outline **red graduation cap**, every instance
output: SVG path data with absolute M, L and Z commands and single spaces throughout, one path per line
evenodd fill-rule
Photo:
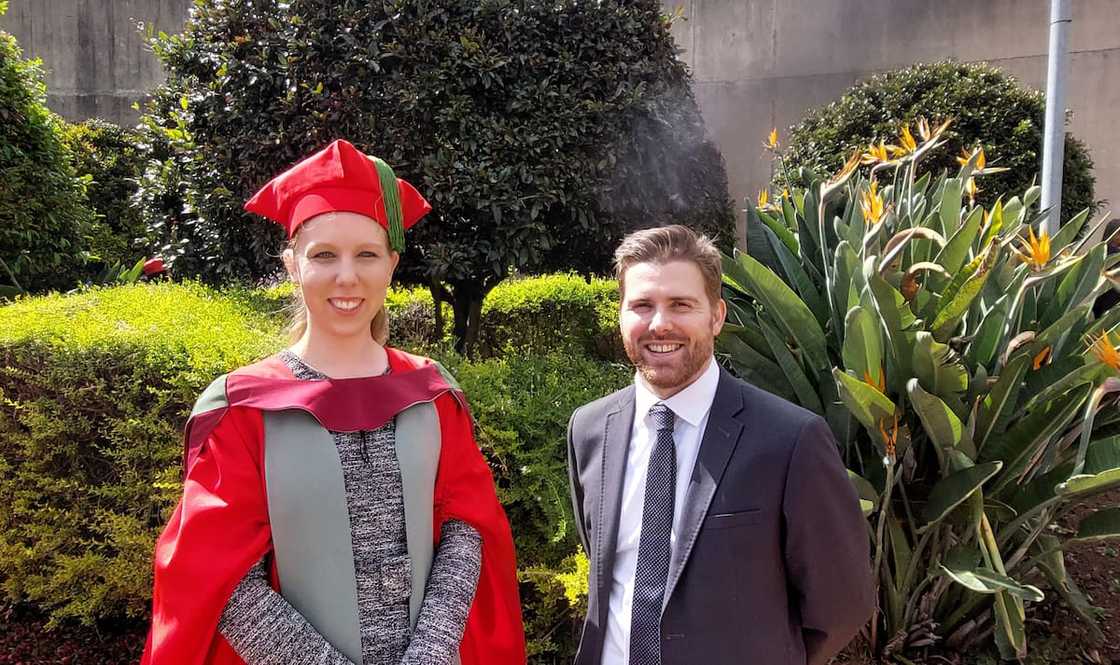
M 404 250 L 404 231 L 430 212 L 431 206 L 411 184 L 396 177 L 391 167 L 378 158 L 364 154 L 346 140 L 336 140 L 325 148 L 301 161 L 267 183 L 244 205 L 245 210 L 261 215 L 284 226 L 290 239 L 302 223 L 320 214 L 337 211 L 354 212 L 370 217 L 387 229 L 392 248 L 399 252 Z

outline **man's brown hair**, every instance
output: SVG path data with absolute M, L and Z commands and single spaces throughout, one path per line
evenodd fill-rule
M 704 278 L 706 294 L 713 305 L 721 299 L 722 272 L 720 252 L 707 236 L 697 234 L 688 227 L 680 225 L 670 225 L 636 231 L 625 237 L 615 252 L 614 259 L 615 276 L 619 284 L 620 300 L 625 294 L 625 272 L 634 264 L 649 262 L 662 264 L 674 261 L 687 261 L 696 264 Z

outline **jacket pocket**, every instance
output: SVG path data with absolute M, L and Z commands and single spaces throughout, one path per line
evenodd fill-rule
M 727 513 L 712 514 L 708 515 L 703 524 L 703 530 L 714 529 L 723 529 L 754 524 L 758 524 L 761 520 L 762 513 L 761 509 L 749 509 L 742 511 Z

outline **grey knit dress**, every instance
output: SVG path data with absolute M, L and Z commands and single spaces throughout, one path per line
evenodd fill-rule
M 481 568 L 481 539 L 476 529 L 457 519 L 444 523 L 434 557 L 415 632 L 411 631 L 409 618 L 410 564 L 406 544 L 402 481 L 395 450 L 395 423 L 391 421 L 378 429 L 350 433 L 332 432 L 342 466 L 351 526 L 351 538 L 355 567 L 363 665 L 443 665 L 451 662 L 457 653 Z M 247 665 L 345 665 L 352 662 L 325 640 L 268 582 L 264 559 L 251 569 L 234 591 L 222 615 L 218 630 Z M 297 378 L 307 380 L 327 378 L 287 350 L 280 355 Z

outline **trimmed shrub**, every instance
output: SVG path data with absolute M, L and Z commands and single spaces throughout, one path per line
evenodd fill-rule
M 284 346 L 282 305 L 290 287 L 219 292 L 198 284 L 157 283 L 91 290 L 75 295 L 28 298 L 0 308 L 0 588 L 11 601 L 28 601 L 50 613 L 53 622 L 75 620 L 88 623 L 121 616 L 143 618 L 148 611 L 152 545 L 180 491 L 180 428 L 197 394 L 213 377 Z M 628 383 L 630 370 L 570 353 L 518 354 L 474 362 L 439 348 L 432 353 L 457 375 L 471 402 L 480 443 L 490 463 L 517 540 L 527 623 L 534 657 L 564 660 L 572 651 L 578 622 L 568 599 L 579 573 L 564 469 L 566 424 L 573 408 Z M 425 304 L 424 291 L 395 291 L 390 295 L 391 318 Z
M 93 216 L 85 202 L 85 183 L 75 176 L 68 151 L 62 139 L 63 121 L 48 110 L 45 104 L 46 91 L 40 60 L 24 60 L 15 37 L 0 30 L 0 172 L 3 176 L 0 180 L 0 298 L 20 292 L 36 292 L 69 287 L 76 284 L 85 261 L 86 238 Z
M 792 174 L 801 165 L 821 175 L 835 173 L 853 151 L 866 149 L 871 142 L 896 143 L 903 123 L 912 127 L 921 116 L 930 120 L 955 118 L 943 137 L 947 143 L 923 159 L 923 169 L 936 174 L 944 170 L 955 174 L 959 167 L 955 158 L 964 150 L 983 145 L 989 166 L 1009 168 L 1008 172 L 987 176 L 977 202 L 990 208 L 999 192 L 1024 192 L 1041 171 L 1041 151 L 1045 104 L 1043 93 L 1022 87 L 1014 78 L 996 68 L 983 64 L 966 64 L 944 61 L 932 64 L 921 64 L 875 76 L 851 88 L 839 100 L 811 111 L 800 123 L 792 128 L 786 153 L 785 171 Z M 1082 142 L 1067 134 L 1065 150 L 1061 220 L 1071 219 L 1084 208 L 1094 206 L 1094 180 L 1089 152 Z M 780 169 L 775 176 L 776 192 L 785 187 L 785 173 Z
M 589 280 L 577 275 L 569 274 L 512 280 L 499 285 L 487 297 L 483 305 L 479 351 L 483 356 L 496 355 L 509 348 L 538 353 L 549 351 L 568 351 L 587 354 L 607 360 L 625 360 L 618 324 L 618 287 L 616 281 L 594 278 Z
M 64 131 L 64 137 L 72 155 L 75 172 L 80 177 L 88 178 L 87 199 L 96 216 L 90 235 L 90 251 L 94 259 L 105 265 L 119 264 L 130 266 L 145 256 L 148 249 L 146 226 L 137 207 L 133 206 L 133 198 L 149 157 L 149 151 L 140 132 L 124 128 L 100 119 L 93 119 L 80 123 L 67 126 Z

